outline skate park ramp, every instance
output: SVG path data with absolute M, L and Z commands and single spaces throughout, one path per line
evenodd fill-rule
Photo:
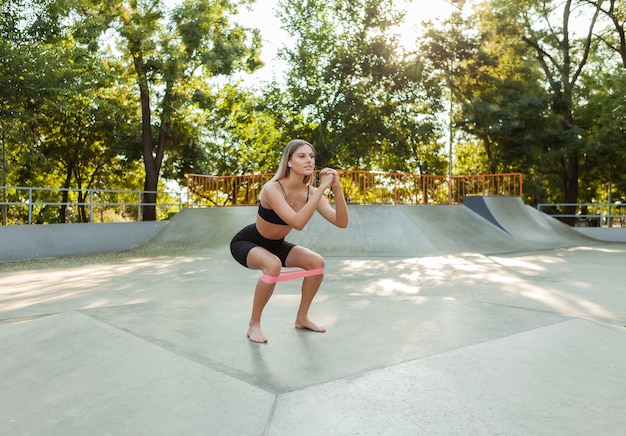
M 189 209 L 175 217 L 147 245 L 127 252 L 0 264 L 0 391 L 0 427 L 3 435 L 72 435 L 95 434 L 134 435 L 468 435 L 622 435 L 626 426 L 626 327 L 626 301 L 623 280 L 626 246 L 586 238 L 514 200 L 486 201 L 491 220 L 465 206 L 350 206 L 350 227 L 335 230 L 316 218 L 301 232 L 292 232 L 287 239 L 313 247 L 326 257 L 326 274 L 309 316 L 329 330 L 322 334 L 293 329 L 302 280 L 279 282 L 263 314 L 263 328 L 270 342 L 256 345 L 245 338 L 254 287 L 261 274 L 241 267 L 230 256 L 227 245 L 235 231 L 254 220 L 256 208 Z
M 303 231 L 292 231 L 287 238 L 291 242 L 307 247 L 329 256 L 371 256 L 410 257 L 465 252 L 476 252 L 484 254 L 567 247 L 598 242 L 573 230 L 566 225 L 524 204 L 520 197 L 474 197 L 470 207 L 462 205 L 430 205 L 426 206 L 404 205 L 349 205 L 350 224 L 346 230 L 334 227 L 316 213 Z M 149 243 L 155 246 L 181 246 L 227 253 L 230 240 L 237 231 L 256 219 L 257 207 L 242 207 L 199 209 L 186 209 L 174 217 L 165 229 L 158 233 Z M 482 210 L 475 205 L 479 200 L 483 206 Z
M 476 196 L 465 198 L 464 205 L 486 219 L 499 227 L 516 239 L 526 241 L 534 244 L 559 246 L 576 245 L 589 243 L 589 237 L 581 234 L 570 227 L 530 206 L 523 204 L 521 197 L 501 197 Z

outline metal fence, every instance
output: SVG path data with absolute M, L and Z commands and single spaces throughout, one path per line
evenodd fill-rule
M 521 173 L 475 175 L 469 176 L 446 176 L 347 170 L 338 170 L 342 187 L 347 202 L 353 204 L 459 204 L 463 202 L 463 197 L 470 195 L 495 195 L 522 196 L 523 179 Z M 193 174 L 187 175 L 187 206 L 198 207 L 206 207 L 256 204 L 261 187 L 270 180 L 273 174 L 263 174 L 226 176 L 212 176 Z
M 626 204 L 615 203 L 541 203 L 536 206 L 538 210 L 556 218 L 578 227 L 626 227 Z
M 142 211 L 146 206 L 156 206 L 158 220 L 167 219 L 185 207 L 203 207 L 257 204 L 260 189 L 274 174 L 265 174 L 230 176 L 212 176 L 189 174 L 187 178 L 187 192 L 89 189 L 20 187 L 0 186 L 0 217 L 2 225 L 101 222 L 118 222 L 141 221 Z M 346 170 L 340 170 L 342 188 L 349 204 L 460 204 L 466 195 L 497 195 L 522 196 L 522 175 L 518 173 L 463 176 L 443 176 Z M 143 202 L 145 193 L 156 194 L 156 203 Z
M 157 219 L 166 219 L 181 210 L 184 204 L 182 192 L 122 190 L 20 187 L 0 186 L 0 213 L 3 225 L 38 224 L 91 222 L 118 222 L 141 221 L 142 211 L 147 206 L 155 206 L 157 210 Z M 156 194 L 156 203 L 147 203 L 142 200 L 145 193 Z

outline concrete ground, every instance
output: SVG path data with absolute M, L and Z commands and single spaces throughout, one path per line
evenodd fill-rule
M 261 273 L 240 267 L 228 254 L 227 242 L 238 229 L 254 219 L 255 208 L 187 209 L 177 216 L 148 244 L 128 252 L 0 264 L 0 433 L 4 435 L 604 435 L 626 435 L 626 304 L 624 280 L 626 246 L 589 239 L 514 199 L 486 199 L 478 210 L 463 206 L 350 206 L 351 223 L 347 230 L 333 229 L 317 218 L 287 239 L 313 248 L 326 256 L 326 277 L 310 313 L 313 320 L 329 329 L 324 335 L 293 328 L 299 296 L 299 280 L 279 283 L 264 313 L 263 326 L 268 344 L 252 344 L 245 336 L 254 286 Z

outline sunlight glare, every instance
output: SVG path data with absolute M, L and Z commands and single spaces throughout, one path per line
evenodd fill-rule
M 401 45 L 406 48 L 410 48 L 414 46 L 417 38 L 422 32 L 424 22 L 440 19 L 444 19 L 452 13 L 455 7 L 445 0 L 401 0 L 395 2 L 397 9 L 405 11 L 404 24 L 399 28 L 400 40 Z

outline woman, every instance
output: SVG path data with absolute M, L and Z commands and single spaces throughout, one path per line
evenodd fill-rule
M 247 336 L 252 342 L 266 343 L 267 339 L 261 329 L 261 314 L 273 292 L 282 267 L 295 267 L 305 270 L 302 286 L 301 302 L 296 316 L 295 327 L 324 333 L 326 329 L 315 324 L 308 317 L 309 308 L 323 279 L 324 259 L 318 254 L 306 248 L 295 245 L 283 240 L 292 229 L 302 230 L 317 210 L 327 220 L 338 227 L 345 228 L 348 224 L 348 213 L 338 174 L 334 169 L 326 168 L 320 171 L 320 183 L 316 189 L 311 183 L 314 179 L 315 153 L 313 146 L 304 140 L 297 139 L 291 141 L 286 145 L 276 174 L 262 189 L 259 196 L 260 204 L 255 224 L 249 225 L 236 234 L 231 243 L 231 253 L 239 263 L 248 268 L 262 271 L 263 275 L 256 285 L 250 322 Z M 323 192 L 328 188 L 332 189 L 335 200 L 335 208 L 331 207 Z

